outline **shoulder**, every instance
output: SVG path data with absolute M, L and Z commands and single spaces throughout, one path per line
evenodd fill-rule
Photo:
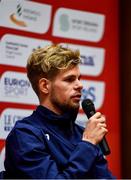
M 44 151 L 46 147 L 46 138 L 43 132 L 39 129 L 35 127 L 34 127 L 30 124 L 25 123 L 18 121 L 15 126 L 9 134 L 7 138 L 6 139 L 6 152 L 11 154 L 11 153 L 15 152 L 15 154 L 19 157 L 25 156 L 24 155 L 25 153 L 34 151 L 34 149 L 38 149 L 40 151 Z
M 35 140 L 41 141 L 42 137 L 43 139 L 43 134 L 41 129 L 33 124 L 32 122 L 31 124 L 31 116 L 30 116 L 28 117 L 27 117 L 21 120 L 18 120 L 13 128 L 7 137 L 6 141 L 15 142 L 24 141 L 28 142 L 26 141 L 31 141 L 33 142 Z

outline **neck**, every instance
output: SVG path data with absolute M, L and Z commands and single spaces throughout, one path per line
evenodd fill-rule
M 53 112 L 58 115 L 62 115 L 62 111 L 58 108 L 54 106 L 51 102 L 45 99 L 44 101 L 40 101 L 40 105 L 41 105 L 47 108 Z

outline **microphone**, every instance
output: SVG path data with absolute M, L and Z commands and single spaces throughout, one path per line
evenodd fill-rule
M 95 112 L 95 107 L 93 103 L 90 99 L 84 99 L 82 102 L 82 107 L 84 111 L 88 118 L 88 119 L 95 114 L 96 110 Z M 100 147 L 104 155 L 109 155 L 111 152 L 109 146 L 105 137 L 103 137 L 103 138 L 99 144 Z

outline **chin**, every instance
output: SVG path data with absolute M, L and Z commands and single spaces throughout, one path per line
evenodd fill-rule
M 80 105 L 79 103 L 73 103 L 72 108 L 74 109 L 78 109 Z

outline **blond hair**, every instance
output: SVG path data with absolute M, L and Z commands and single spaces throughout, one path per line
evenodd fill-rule
M 61 69 L 66 69 L 75 66 L 80 63 L 80 54 L 79 50 L 72 50 L 68 48 L 63 47 L 59 45 L 50 45 L 43 48 L 40 48 L 34 51 L 29 57 L 27 63 L 27 75 L 30 81 L 33 88 L 37 95 L 39 94 L 38 85 L 39 80 L 42 78 L 46 78 L 52 80 L 58 73 Z

